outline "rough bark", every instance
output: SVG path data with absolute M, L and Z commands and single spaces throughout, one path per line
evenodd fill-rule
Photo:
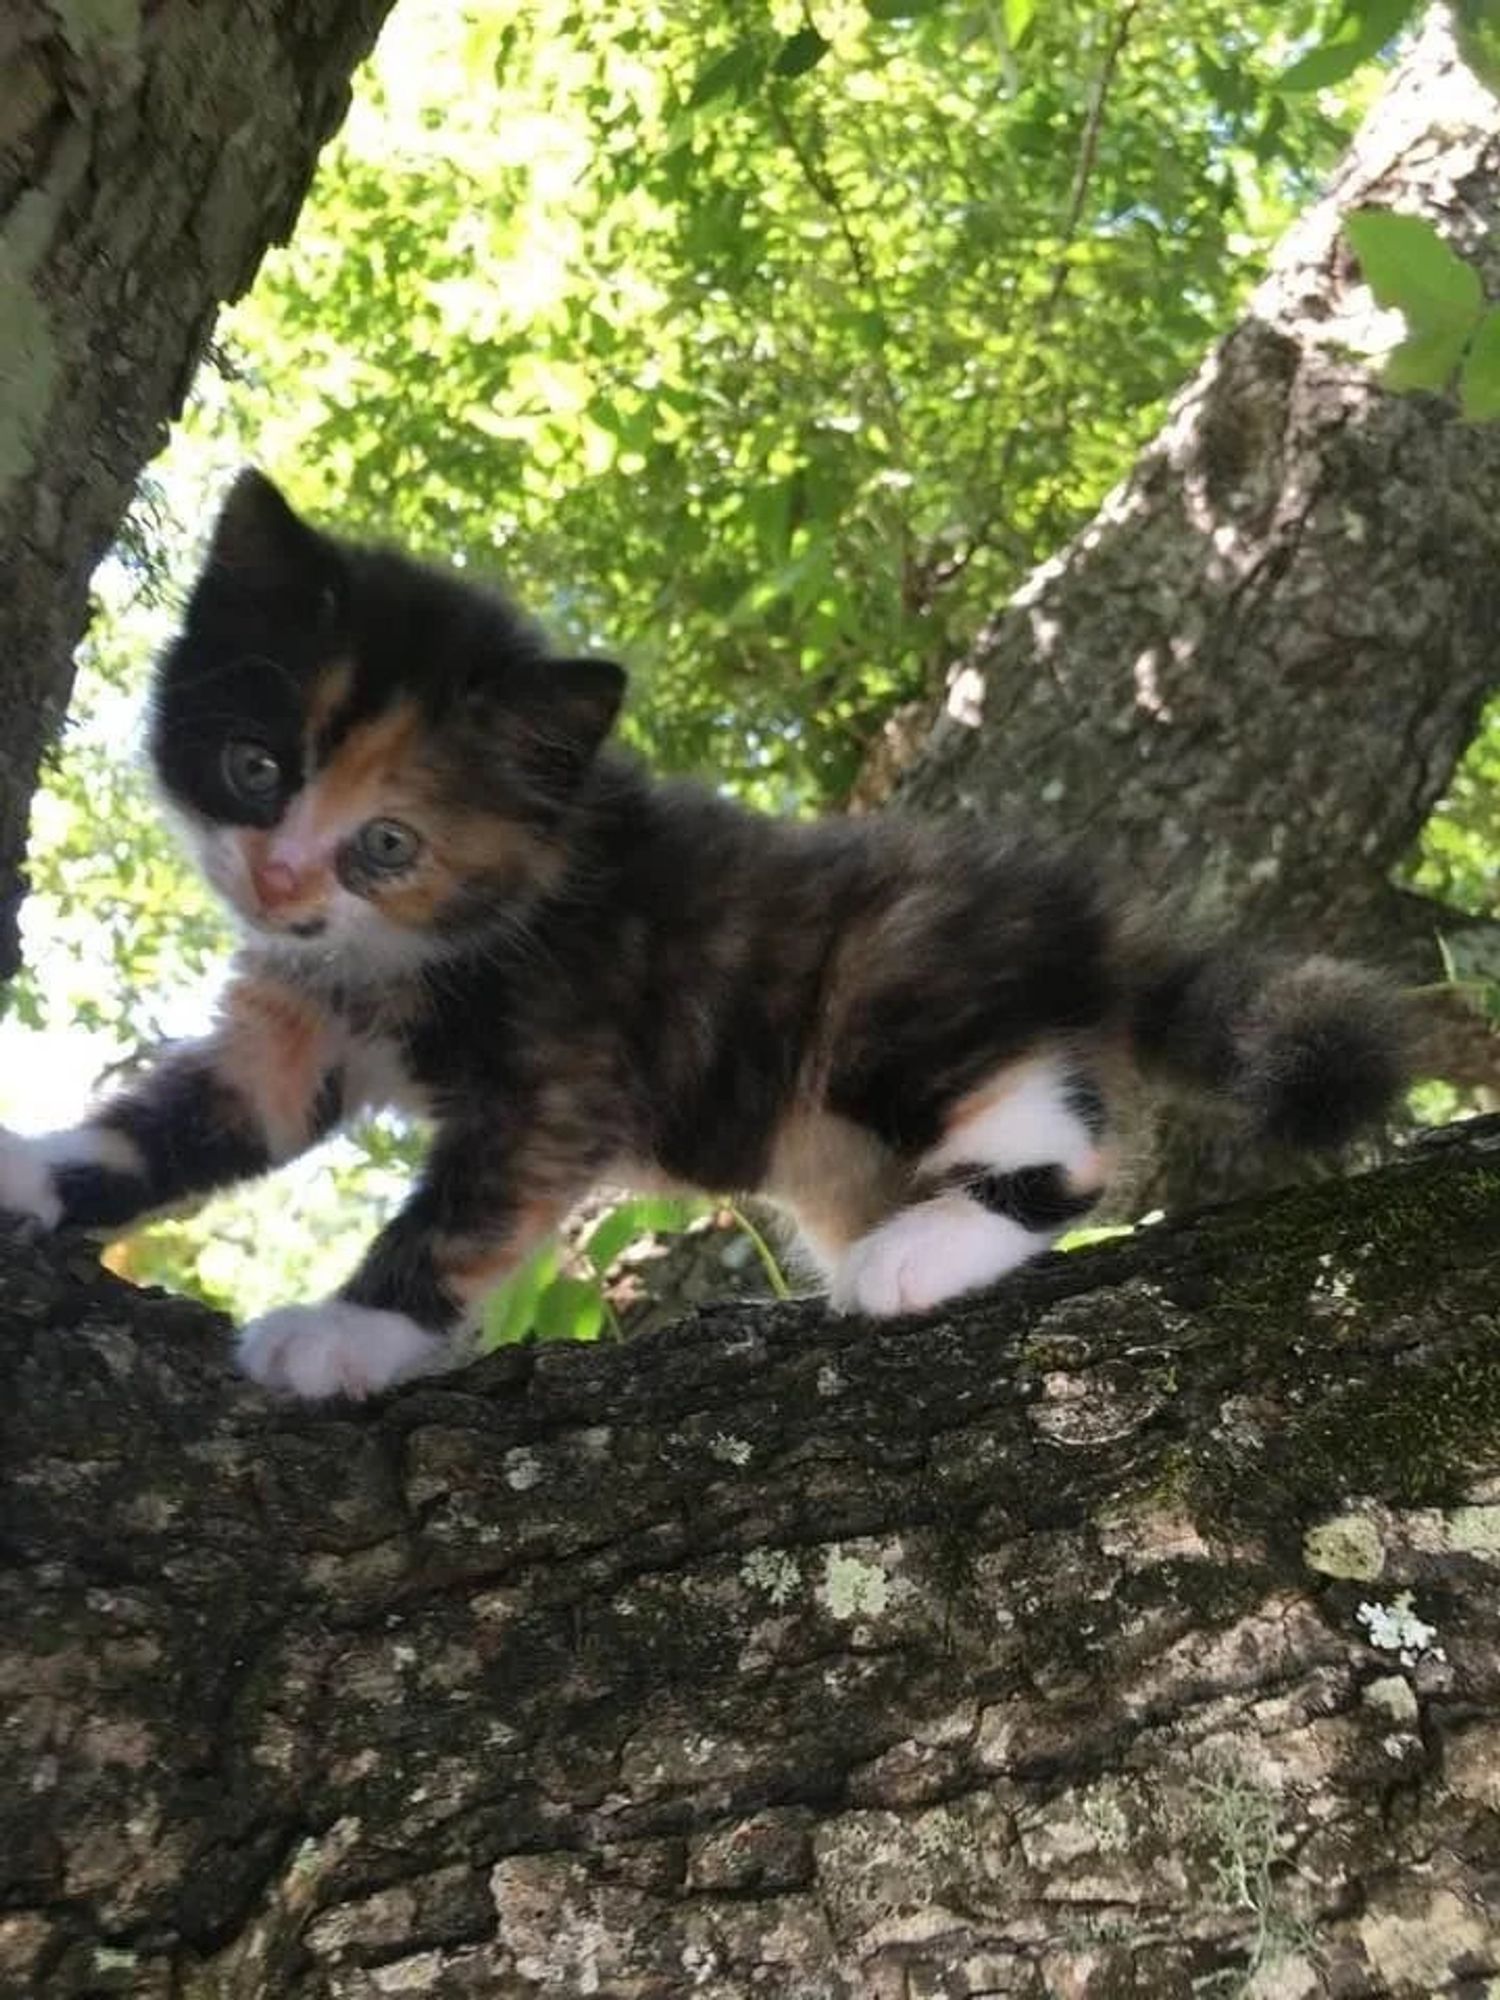
M 1031 577 L 953 674 L 946 709 L 903 777 L 900 796 L 916 806 L 1015 815 L 1058 835 L 1096 834 L 1130 878 L 1152 891 L 1186 883 L 1243 929 L 1369 953 L 1423 980 L 1440 977 L 1434 938 L 1442 913 L 1390 885 L 1471 737 L 1483 699 L 1500 682 L 1500 426 L 1464 424 L 1449 399 L 1386 393 L 1362 351 L 1388 343 L 1339 231 L 1342 215 L 1365 203 L 1425 214 L 1481 269 L 1489 295 L 1500 294 L 1500 106 L 1458 61 L 1441 8 L 1351 148 L 1325 195 L 1287 236 L 1246 313 L 1175 402 L 1162 432 L 1077 541 Z
M 0 22 L 0 555 L 0 700 L 7 722 L 0 758 L 0 979 L 19 965 L 16 924 L 28 814 L 40 756 L 59 727 L 72 683 L 71 653 L 85 625 L 87 579 L 116 531 L 135 480 L 176 412 L 221 303 L 245 290 L 267 245 L 289 233 L 321 146 L 344 113 L 350 70 L 368 49 L 391 0 L 241 0 L 236 6 L 161 0 L 8 0 Z
M 1492 1995 L 1500 1963 L 1500 1120 L 1359 1181 L 1235 1208 L 1062 1259 L 930 1323 L 880 1328 L 826 1319 L 816 1307 L 723 1307 L 627 1348 L 516 1351 L 357 1411 L 277 1407 L 227 1374 L 222 1326 L 193 1306 L 134 1293 L 67 1246 L 6 1248 L 0 1348 L 6 1471 L 0 1526 L 0 1990 L 31 1996 L 606 1996 L 606 2000 L 930 2000 L 963 1995 Z M 1392 1631 L 1404 1594 L 1430 1631 Z

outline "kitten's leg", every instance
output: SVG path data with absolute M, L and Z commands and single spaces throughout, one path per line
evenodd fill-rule
M 475 1323 L 485 1296 L 517 1270 L 586 1191 L 610 1152 L 592 1144 L 574 1150 L 531 1138 L 519 1147 L 508 1142 L 503 1114 L 496 1112 L 495 1123 L 440 1132 L 421 1177 L 404 1206 L 374 1240 L 359 1267 L 335 1296 L 322 1302 L 277 1308 L 245 1326 L 239 1338 L 239 1362 L 245 1373 L 269 1387 L 316 1399 L 340 1393 L 362 1398 L 403 1378 L 439 1367 L 452 1358 L 448 1336 Z
M 881 1316 L 924 1311 L 956 1295 L 990 1284 L 1046 1249 L 1065 1228 L 1095 1205 L 1105 1178 L 1103 1105 L 1098 1091 L 1060 1058 L 1047 1057 L 1015 1067 L 953 1108 L 943 1139 L 916 1165 L 915 1185 L 931 1190 L 851 1245 L 834 1274 L 830 1295 L 835 1308 Z
M 253 1177 L 307 1149 L 336 1125 L 342 1112 L 342 1030 L 304 997 L 274 981 L 246 977 L 230 983 L 215 1031 L 202 1042 L 174 1047 L 138 1080 L 97 1106 L 79 1126 L 31 1138 L 0 1129 L 0 1208 L 44 1227 L 120 1228 L 150 1211 Z

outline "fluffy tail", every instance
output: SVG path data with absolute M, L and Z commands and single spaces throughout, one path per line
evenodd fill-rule
M 1410 1033 L 1397 989 L 1364 967 L 1325 956 L 1296 959 L 1227 946 L 1154 955 L 1132 977 L 1131 1034 L 1141 1067 L 1234 1104 L 1263 1139 L 1306 1149 L 1338 1148 L 1387 1112 L 1408 1078 Z

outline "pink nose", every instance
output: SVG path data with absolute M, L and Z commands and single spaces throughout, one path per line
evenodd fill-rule
M 261 906 L 267 910 L 281 908 L 298 900 L 305 891 L 305 879 L 292 867 L 284 861 L 266 860 L 254 865 L 251 872 L 254 887 Z

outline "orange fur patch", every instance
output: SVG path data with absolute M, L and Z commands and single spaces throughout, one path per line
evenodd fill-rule
M 307 704 L 307 740 L 310 751 L 330 719 L 347 698 L 353 683 L 353 666 L 348 660 L 336 660 L 321 670 L 311 688 Z
M 847 1246 L 896 1210 L 908 1194 L 908 1169 L 875 1135 L 849 1121 L 806 1104 L 798 1104 L 785 1116 L 776 1131 L 764 1190 L 791 1210 L 812 1252 L 822 1265 L 829 1268 Z
M 463 883 L 482 880 L 503 891 L 525 884 L 542 885 L 562 866 L 562 853 L 551 849 L 518 824 L 486 815 L 448 813 L 418 801 L 396 812 L 421 832 L 428 845 L 411 873 L 376 886 L 373 899 L 390 921 L 418 928 L 430 924 Z
M 415 704 L 405 702 L 351 730 L 309 786 L 310 825 L 336 839 L 384 810 L 391 785 L 410 772 L 412 750 L 423 726 Z
M 225 993 L 217 1037 L 219 1073 L 255 1111 L 273 1159 L 286 1159 L 303 1150 L 313 1137 L 312 1115 L 323 1081 L 342 1055 L 343 1037 L 339 1026 L 301 994 L 273 979 L 246 975 L 235 980 Z
M 388 815 L 410 823 L 425 845 L 410 872 L 370 885 L 369 898 L 390 921 L 416 929 L 431 925 L 462 883 L 481 877 L 505 886 L 538 877 L 553 858 L 545 845 L 521 826 L 487 814 L 457 812 L 447 805 L 421 755 L 424 724 L 417 706 L 408 701 L 350 731 L 307 789 L 305 837 L 330 853 L 369 819 Z M 327 894 L 329 879 L 323 879 L 320 892 Z
M 268 862 L 281 862 L 295 869 L 296 897 L 276 902 L 276 918 L 291 924 L 324 915 L 337 886 L 337 851 L 369 820 L 386 816 L 408 823 L 423 843 L 413 866 L 404 873 L 363 883 L 361 893 L 392 923 L 416 930 L 431 928 L 463 885 L 482 882 L 502 894 L 551 880 L 564 864 L 562 851 L 522 825 L 495 814 L 458 810 L 444 797 L 440 778 L 424 759 L 424 719 L 415 703 L 406 701 L 350 730 L 275 828 L 237 830 L 248 874 L 253 882 Z M 352 670 L 342 661 L 327 668 L 313 691 L 309 712 L 310 742 L 348 692 Z

